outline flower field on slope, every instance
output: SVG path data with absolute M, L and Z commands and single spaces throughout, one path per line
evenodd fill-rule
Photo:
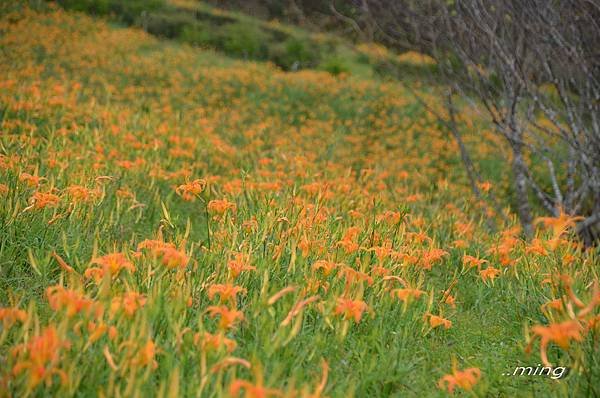
M 465 391 L 480 396 L 550 395 L 559 396 L 600 394 L 593 382 L 600 377 L 598 354 L 600 319 L 599 260 L 594 250 L 584 251 L 568 238 L 573 219 L 539 219 L 537 237 L 528 243 L 520 239 L 516 222 L 491 233 L 484 220 L 495 214 L 473 200 L 455 147 L 416 100 L 398 84 L 331 76 L 314 70 L 286 74 L 269 65 L 233 61 L 213 53 L 158 40 L 136 30 L 111 27 L 106 22 L 52 8 L 43 12 L 21 9 L 0 18 L 0 396 L 282 396 L 297 397 L 438 396 Z M 567 379 L 504 377 L 514 366 L 543 364 L 572 367 Z M 494 146 L 479 144 L 481 157 L 496 155 Z M 476 125 L 466 111 L 462 118 L 467 128 Z M 500 191 L 501 181 L 481 188 Z

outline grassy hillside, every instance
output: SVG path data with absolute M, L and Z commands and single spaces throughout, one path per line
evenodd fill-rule
M 157 37 L 170 39 L 202 48 L 215 50 L 233 58 L 269 62 L 286 71 L 294 71 L 306 69 L 316 69 L 326 71 L 334 75 L 349 74 L 366 78 L 372 78 L 379 75 L 389 76 L 391 67 L 402 67 L 402 75 L 420 73 L 431 66 L 424 64 L 414 65 L 414 55 L 410 53 L 399 56 L 378 45 L 372 44 L 355 45 L 339 36 L 330 34 L 310 32 L 275 21 L 263 21 L 241 13 L 220 9 L 203 2 L 190 0 L 60 0 L 57 2 L 65 9 L 87 13 L 91 15 L 109 17 L 112 22 L 140 28 Z
M 44 12 L 18 6 L 0 19 L 0 384 L 0 396 L 226 396 L 244 392 L 248 396 L 445 396 L 448 381 L 461 381 L 468 396 L 581 396 L 598 394 L 598 291 L 593 289 L 600 267 L 596 252 L 581 250 L 563 235 L 560 220 L 541 220 L 536 241 L 525 243 L 512 223 L 493 233 L 484 222 L 494 211 L 473 200 L 454 144 L 437 127 L 434 118 L 399 84 L 311 70 L 288 73 L 272 65 L 237 60 L 181 43 L 160 40 L 140 30 L 119 27 L 50 5 Z M 502 157 L 472 111 L 465 110 L 461 121 L 491 172 L 501 174 L 494 166 Z M 546 351 L 551 364 L 573 367 L 568 377 L 558 380 L 545 377 L 506 377 L 517 366 L 538 365 Z M 566 329 L 540 345 L 548 324 Z M 487 192 L 505 192 L 501 182 L 481 187 Z M 435 107 L 435 92 L 422 91 Z

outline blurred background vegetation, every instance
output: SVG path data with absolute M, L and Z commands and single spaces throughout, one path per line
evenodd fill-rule
M 352 74 L 362 77 L 391 77 L 390 69 L 401 66 L 404 75 L 408 76 L 424 67 L 423 63 L 413 63 L 411 57 L 400 57 L 384 47 L 374 44 L 356 45 L 362 38 L 335 15 L 338 10 L 330 10 L 326 2 L 316 1 L 233 1 L 137 0 L 58 0 L 59 5 L 67 9 L 84 12 L 98 16 L 108 16 L 113 22 L 140 27 L 152 35 L 180 41 L 195 46 L 213 49 L 229 56 L 247 60 L 268 61 L 287 71 L 310 69 L 324 70 L 334 75 Z M 353 14 L 353 10 L 344 8 L 343 12 Z

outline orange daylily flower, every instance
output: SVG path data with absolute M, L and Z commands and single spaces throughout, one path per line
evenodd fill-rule
M 208 297 L 212 300 L 215 295 L 219 295 L 220 303 L 228 303 L 235 305 L 236 301 L 236 296 L 239 294 L 244 294 L 248 291 L 246 289 L 240 286 L 236 286 L 231 284 L 212 284 L 208 289 Z
M 469 245 L 469 243 L 465 240 L 461 239 L 458 239 L 454 241 L 453 240 L 452 244 L 454 248 L 459 249 L 464 249 L 468 247 Z
M 357 251 L 359 247 L 358 243 L 348 239 L 344 239 L 340 241 L 335 245 L 339 246 L 343 248 L 346 254 L 350 254 Z
M 119 188 L 115 193 L 118 198 L 125 198 L 135 200 L 135 194 L 127 188 Z
M 24 371 L 28 371 L 28 383 L 30 388 L 34 388 L 43 381 L 47 386 L 51 386 L 53 382 L 53 376 L 58 375 L 62 384 L 66 384 L 68 380 L 68 376 L 63 370 L 58 367 L 61 356 L 62 348 L 67 349 L 71 346 L 69 342 L 60 338 L 56 329 L 54 326 L 48 326 L 38 335 L 31 338 L 29 342 L 16 346 L 12 352 L 18 359 L 12 370 L 13 375 L 19 375 Z
M 285 395 L 280 390 L 269 388 L 264 387 L 261 383 L 253 384 L 250 382 L 245 380 L 235 379 L 231 384 L 229 388 L 229 394 L 233 397 L 237 397 L 242 390 L 245 391 L 244 398 L 256 398 L 279 397 Z
M 478 187 L 484 192 L 489 192 L 492 187 L 492 186 L 491 182 L 487 181 L 479 183 L 478 182 Z
M 123 294 L 121 300 L 121 305 L 124 311 L 127 315 L 132 316 L 140 308 L 145 305 L 147 300 L 145 296 L 139 293 L 132 291 L 128 291 Z
M 538 239 L 533 239 L 530 244 L 526 247 L 525 252 L 527 254 L 534 254 L 542 256 L 547 256 L 548 252 L 544 246 L 542 240 Z
M 85 187 L 77 185 L 73 185 L 66 188 L 66 191 L 71 198 L 74 203 L 81 203 L 88 202 L 92 200 L 97 197 L 99 193 L 95 190 L 89 189 Z
M 586 325 L 586 331 L 588 331 L 592 329 L 594 329 L 600 326 L 600 315 L 595 315 L 597 316 L 590 318 L 592 319 L 587 320 Z
M 189 261 L 189 258 L 184 251 L 177 249 L 173 247 L 163 247 L 157 250 L 162 256 L 161 263 L 170 269 L 178 268 L 185 268 Z
M 572 254 L 568 253 L 567 253 L 563 255 L 562 260 L 563 264 L 568 265 L 574 263 L 577 258 L 577 257 Z
M 540 356 L 545 366 L 551 366 L 551 365 L 547 357 L 547 347 L 549 343 L 553 342 L 566 351 L 569 348 L 571 340 L 581 342 L 583 339 L 582 333 L 583 329 L 581 324 L 575 320 L 569 320 L 559 323 L 553 323 L 547 326 L 538 325 L 533 327 L 534 336 L 526 349 L 528 353 L 530 350 L 533 342 L 538 336 L 540 339 Z
M 493 254 L 497 255 L 501 257 L 508 257 L 519 242 L 520 240 L 508 234 L 505 236 L 503 232 L 503 236 L 500 242 L 496 245 L 490 248 L 487 253 L 492 255 Z
M 206 351 L 219 351 L 223 348 L 225 348 L 226 352 L 230 353 L 236 349 L 237 343 L 233 340 L 225 337 L 223 333 L 215 334 L 204 332 L 201 336 L 200 332 L 195 334 L 193 339 L 195 344 L 200 344 L 202 349 Z
M 242 228 L 243 228 L 245 232 L 249 233 L 258 229 L 258 221 L 257 221 L 255 216 L 248 220 L 245 220 L 242 224 Z
M 338 278 L 342 278 L 346 280 L 345 281 L 347 290 L 353 283 L 360 282 L 366 282 L 369 286 L 373 284 L 373 278 L 369 275 L 363 272 L 358 271 L 348 266 L 342 266 L 338 274 Z
M 136 366 L 140 366 L 145 367 L 150 366 L 154 369 L 158 368 L 158 363 L 155 358 L 158 351 L 155 343 L 150 339 L 138 350 L 136 355 L 133 360 L 133 364 Z
M 449 255 L 449 253 L 441 249 L 437 248 L 434 248 L 423 252 L 421 258 L 419 259 L 419 263 L 423 269 L 428 270 L 432 269 L 432 265 L 440 261 L 441 261 L 442 257 Z
M 363 217 L 363 214 L 360 212 L 356 210 L 349 210 L 348 213 L 349 216 L 354 219 L 358 219 Z
M 413 242 L 421 244 L 421 243 L 426 242 L 431 242 L 432 240 L 424 231 L 421 231 L 417 232 L 411 232 L 407 233 L 407 237 L 413 241 Z
M 502 273 L 502 271 L 496 268 L 490 266 L 483 270 L 480 270 L 479 273 L 483 281 L 493 281 L 498 275 Z
M 316 271 L 320 269 L 324 271 L 323 272 L 324 276 L 328 276 L 334 269 L 340 265 L 332 261 L 324 260 L 318 260 L 312 265 L 312 269 Z
M 452 321 L 449 320 L 440 316 L 435 315 L 428 313 L 429 314 L 425 314 L 426 319 L 428 316 L 429 320 L 429 323 L 432 329 L 434 329 L 440 326 L 444 326 L 445 329 L 449 329 L 452 325 Z
M 406 197 L 406 202 L 410 203 L 414 203 L 419 201 L 423 199 L 423 195 L 418 193 L 417 194 L 413 194 Z
M 464 255 L 462 259 L 464 265 L 470 268 L 477 267 L 479 270 L 483 264 L 488 262 L 487 260 L 478 258 L 470 255 Z
M 347 229 L 344 235 L 340 241 L 338 241 L 336 245 L 342 247 L 346 253 L 346 254 L 350 254 L 357 251 L 359 247 L 358 243 L 356 241 L 360 232 L 360 227 L 351 227 Z
M 234 258 L 227 262 L 227 266 L 229 270 L 231 279 L 237 278 L 241 272 L 246 271 L 251 271 L 256 270 L 256 267 L 249 265 L 249 255 L 241 253 L 234 253 L 233 257 Z
M 557 299 L 551 300 L 541 305 L 541 310 L 544 311 L 548 309 L 551 309 L 559 311 L 563 310 L 564 306 L 563 305 L 563 299 L 559 298 Z
M 159 239 L 145 239 L 138 244 L 137 249 L 139 251 L 143 249 L 148 249 L 152 252 L 155 253 L 159 251 L 161 249 L 168 247 L 175 248 L 175 245 L 172 243 L 168 243 L 163 241 Z
M 473 224 L 474 223 L 470 221 L 468 222 L 464 222 L 456 221 L 454 224 L 454 230 L 455 228 L 457 234 L 462 237 L 471 237 L 473 234 L 475 228 Z
M 232 309 L 225 306 L 210 306 L 206 309 L 211 318 L 215 318 L 218 314 L 220 317 L 219 328 L 223 330 L 231 328 L 239 321 L 243 320 L 244 316 L 242 312 L 238 310 Z
M 19 181 L 24 182 L 28 187 L 33 188 L 39 186 L 42 181 L 46 180 L 46 178 L 35 175 L 33 175 L 24 172 L 19 175 Z
M 534 220 L 534 224 L 543 223 L 546 227 L 550 227 L 552 230 L 552 236 L 556 238 L 563 234 L 570 228 L 576 226 L 577 222 L 585 218 L 581 216 L 572 216 L 565 213 L 561 208 L 558 217 L 539 217 Z
M 129 291 L 124 293 L 121 297 L 116 297 L 112 299 L 110 311 L 113 316 L 116 312 L 122 309 L 127 316 L 132 317 L 137 311 L 137 310 L 145 305 L 147 301 L 146 297 L 142 294 L 133 291 Z
M 29 200 L 30 206 L 26 207 L 23 211 L 26 211 L 32 209 L 42 209 L 48 207 L 56 207 L 59 203 L 60 197 L 52 193 L 48 193 L 36 192 Z
M 46 291 L 47 296 L 50 306 L 54 311 L 58 311 L 64 308 L 66 309 L 66 316 L 70 317 L 83 312 L 95 311 L 96 314 L 100 315 L 102 311 L 102 306 L 86 296 L 82 293 L 70 289 L 66 289 L 62 286 L 56 285 L 47 288 Z
M 229 387 L 229 395 L 233 397 L 239 396 L 240 392 L 244 390 L 244 397 L 249 398 L 263 398 L 284 396 L 283 392 L 277 389 L 264 387 L 264 380 L 262 370 L 259 366 L 254 368 L 255 379 L 254 383 L 246 380 L 236 379 L 233 380 Z
M 187 201 L 191 201 L 195 200 L 198 195 L 203 192 L 207 184 L 206 180 L 201 179 L 197 179 L 193 181 L 185 184 L 179 185 L 176 189 L 176 193 L 180 196 Z
M 471 391 L 476 383 L 478 382 L 481 377 L 481 372 L 479 368 L 467 368 L 467 369 L 460 371 L 456 369 L 453 369 L 452 373 L 444 376 L 438 381 L 438 385 L 440 389 L 446 389 L 449 393 L 453 393 L 456 387 L 460 388 L 467 391 Z
M 371 271 L 371 274 L 375 276 L 390 276 L 390 275 L 392 271 L 389 269 L 382 266 L 374 266 Z
M 386 211 L 376 217 L 376 221 L 379 222 L 383 221 L 389 224 L 394 225 L 398 224 L 403 219 L 404 215 L 403 212 L 386 210 Z M 352 218 L 356 218 L 363 217 L 361 213 L 354 211 L 349 212 Z
M 178 250 L 174 244 L 165 242 L 161 240 L 150 240 L 146 239 L 138 244 L 138 250 L 144 249 L 148 249 L 155 255 L 160 255 L 162 264 L 168 268 L 173 269 L 179 267 L 184 268 L 190 260 L 184 250 Z
M 390 291 L 390 296 L 395 297 L 404 302 L 410 302 L 413 298 L 416 299 L 420 298 L 423 294 L 427 293 L 425 291 L 417 289 L 406 287 L 408 288 L 402 288 L 394 289 Z
M 355 323 L 359 323 L 365 310 L 368 310 L 368 305 L 364 301 L 360 300 L 354 300 L 347 298 L 337 298 L 337 304 L 335 310 L 335 315 L 340 315 L 346 320 L 350 319 L 354 319 Z
M 87 329 L 90 334 L 88 338 L 88 344 L 94 343 L 96 341 L 102 337 L 104 333 L 108 331 L 109 328 L 108 325 L 103 322 L 97 323 L 89 321 Z
M 8 329 L 18 321 L 22 323 L 27 319 L 27 313 L 24 311 L 17 308 L 9 307 L 0 308 L 0 320 L 1 321 L 4 329 Z
M 220 200 L 212 200 L 208 203 L 207 207 L 210 212 L 215 213 L 218 215 L 222 215 L 229 210 L 230 210 L 234 211 L 236 208 L 236 204 L 227 200 L 228 199 L 222 199 Z
M 447 304 L 453 308 L 456 308 L 456 300 L 454 296 L 450 294 L 446 294 L 443 302 L 446 304 Z
M 367 251 L 371 251 L 375 253 L 379 261 L 382 261 L 391 256 L 394 251 L 393 252 L 392 246 L 392 242 L 388 240 L 383 245 L 379 246 L 374 246 L 368 249 Z
M 93 279 L 96 283 L 100 283 L 102 280 L 105 274 L 105 270 L 103 268 L 95 267 L 90 267 L 84 271 L 84 277 L 87 279 Z
M 109 276 L 114 276 L 118 275 L 121 270 L 124 269 L 130 272 L 135 272 L 135 266 L 127 258 L 124 253 L 115 252 L 92 260 L 92 264 L 99 264 L 102 268 L 103 272 L 108 272 Z M 84 276 L 88 277 L 88 273 L 89 269 L 84 273 Z

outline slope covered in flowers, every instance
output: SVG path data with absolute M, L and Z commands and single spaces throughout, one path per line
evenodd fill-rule
M 284 73 L 269 65 L 232 61 L 210 52 L 156 40 L 137 30 L 110 27 L 104 22 L 52 8 L 42 13 L 23 8 L 0 19 L 0 338 L 0 395 L 201 396 L 436 396 L 463 389 L 482 395 L 590 394 L 600 366 L 593 359 L 598 350 L 598 260 L 593 251 L 584 252 L 566 238 L 571 219 L 540 219 L 537 239 L 523 242 L 514 224 L 492 233 L 484 219 L 495 214 L 473 200 L 454 145 L 436 126 L 435 119 L 397 84 L 330 76 L 322 72 Z M 506 377 L 515 366 L 545 363 L 573 367 L 568 379 Z M 493 155 L 494 147 L 478 143 L 482 157 Z M 485 192 L 499 189 L 494 184 L 481 187 Z M 474 124 L 465 112 L 465 126 Z

